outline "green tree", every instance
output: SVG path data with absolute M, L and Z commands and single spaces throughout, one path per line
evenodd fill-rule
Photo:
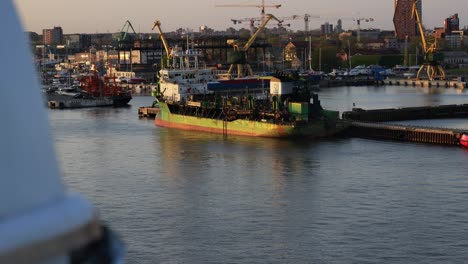
M 330 72 L 331 70 L 335 68 L 339 68 L 342 64 L 341 65 L 341 60 L 337 55 L 339 51 L 338 51 L 337 47 L 331 46 L 325 46 L 320 48 L 316 48 L 313 52 L 312 57 L 312 65 L 315 70 L 320 70 L 326 72 Z
M 340 47 L 345 50 L 348 51 L 348 49 L 351 49 L 351 53 L 354 50 L 356 50 L 357 38 L 353 36 L 345 36 L 340 39 Z M 349 48 L 348 45 L 348 40 L 349 42 Z

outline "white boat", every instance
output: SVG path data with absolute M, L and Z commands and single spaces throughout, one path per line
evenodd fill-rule
M 93 205 L 81 195 L 67 191 L 61 179 L 48 122 L 47 113 L 44 107 L 31 55 L 12 0 L 0 1 L 0 9 L 4 15 L 0 16 L 0 22 L 4 25 L 8 25 L 3 32 L 9 42 L 2 42 L 0 52 L 2 58 L 16 63 L 0 65 L 1 71 L 11 78 L 6 78 L 2 84 L 5 87 L 15 87 L 15 89 L 4 89 L 0 104 L 0 111 L 7 114 L 7 118 L 3 121 L 0 139 L 3 154 L 0 163 L 2 174 L 0 178 L 0 212 L 0 263 L 34 263 L 55 264 L 78 263 L 123 263 L 123 250 L 121 244 L 107 227 L 103 226 Z M 15 43 L 15 49 L 8 48 L 9 43 Z M 24 104 L 28 107 L 17 107 Z M 34 112 L 34 118 L 30 117 Z

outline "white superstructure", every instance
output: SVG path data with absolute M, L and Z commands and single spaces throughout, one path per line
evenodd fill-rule
M 208 94 L 207 83 L 215 79 L 215 75 L 212 69 L 204 67 L 200 67 L 198 59 L 201 55 L 201 50 L 194 49 L 190 49 L 184 52 L 174 49 L 171 54 L 173 59 L 172 63 L 170 67 L 159 71 L 159 79 L 160 91 L 164 99 L 174 101 L 186 101 L 190 95 Z

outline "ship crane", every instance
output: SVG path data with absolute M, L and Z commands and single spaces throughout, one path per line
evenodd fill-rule
M 232 45 L 234 50 L 231 57 L 228 61 L 231 63 L 230 67 L 228 71 L 228 74 L 230 77 L 234 69 L 235 65 L 237 65 L 238 77 L 243 77 L 243 68 L 245 67 L 247 71 L 249 76 L 253 75 L 253 72 L 250 66 L 246 61 L 246 53 L 255 40 L 259 34 L 265 27 L 272 18 L 280 23 L 283 22 L 271 14 L 267 14 L 265 18 L 262 23 L 256 31 L 242 47 L 238 44 L 236 40 L 231 39 L 227 40 L 227 44 Z
M 375 20 L 372 18 L 356 18 L 352 20 L 356 21 L 357 27 L 357 41 L 360 42 L 360 35 L 361 27 L 360 29 L 361 21 L 368 22 L 372 22 Z
M 441 80 L 445 80 L 446 76 L 445 72 L 443 68 L 439 62 L 441 59 L 440 53 L 436 52 L 438 51 L 437 42 L 437 38 L 429 45 L 426 39 L 424 30 L 419 12 L 417 6 L 418 0 L 414 0 L 412 8 L 412 15 L 414 19 L 415 17 L 420 32 L 421 38 L 424 54 L 424 61 L 422 65 L 418 71 L 416 77 L 419 81 L 420 77 L 420 73 L 425 70 L 430 81 L 438 79 Z
M 261 13 L 262 21 L 264 20 L 266 16 L 265 13 L 265 8 L 277 8 L 277 9 L 281 7 L 281 4 L 265 5 L 265 1 L 263 0 L 262 1 L 260 5 L 250 4 L 231 4 L 217 5 L 214 6 L 218 7 L 256 7 L 261 9 Z

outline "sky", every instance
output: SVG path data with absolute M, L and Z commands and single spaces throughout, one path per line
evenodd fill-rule
M 45 0 L 12 0 L 16 5 L 24 27 L 25 31 L 33 31 L 41 34 L 44 28 L 62 27 L 64 34 L 81 33 L 113 33 L 121 31 L 126 21 L 130 21 L 137 33 L 150 33 L 154 20 L 160 20 L 162 30 L 167 32 L 182 28 L 186 28 L 198 31 L 199 26 L 207 26 L 216 30 L 224 30 L 230 27 L 238 29 L 243 27 L 248 28 L 249 24 L 245 22 L 240 25 L 234 25 L 231 20 L 256 17 L 260 17 L 260 8 L 243 6 L 239 7 L 220 7 L 216 5 L 260 5 L 262 0 L 173 0 L 169 1 L 145 0 Z M 352 18 L 373 18 L 374 22 L 361 22 L 361 29 L 376 28 L 387 30 L 394 30 L 393 23 L 393 0 L 266 0 L 265 5 L 282 4 L 280 8 L 266 8 L 266 13 L 270 13 L 278 17 L 287 17 L 308 14 L 318 18 L 310 18 L 309 29 L 319 28 L 322 23 L 329 22 L 335 25 L 338 18 L 342 18 L 344 29 L 355 29 L 356 25 Z M 423 0 L 423 22 L 426 28 L 442 27 L 444 19 L 456 13 L 460 15 L 460 27 L 468 25 L 468 6 L 465 0 L 447 0 L 443 1 L 429 0 Z M 303 19 L 286 21 L 291 25 L 290 30 L 303 30 L 305 26 Z

